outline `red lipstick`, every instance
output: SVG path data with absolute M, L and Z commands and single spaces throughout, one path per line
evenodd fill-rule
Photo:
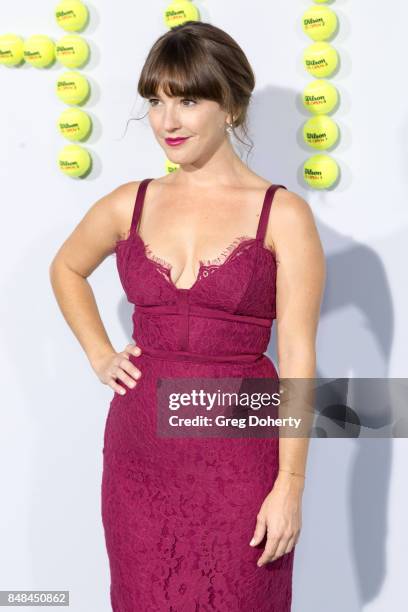
M 165 138 L 166 145 L 167 144 L 171 146 L 177 146 L 185 142 L 190 137 L 178 137 L 176 138 Z

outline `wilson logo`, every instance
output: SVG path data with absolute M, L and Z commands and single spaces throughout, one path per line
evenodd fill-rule
M 312 27 L 320 26 L 324 26 L 325 24 L 324 19 L 322 18 L 309 18 L 304 20 L 304 25 L 307 26 L 314 26 Z
M 322 178 L 322 172 L 320 171 L 314 170 L 307 168 L 306 167 L 304 174 L 310 178 Z
M 60 123 L 60 125 L 61 129 L 69 131 L 78 130 L 79 128 L 78 123 L 71 123 L 73 124 L 67 123 Z
M 315 95 L 307 96 L 309 95 L 305 96 L 305 102 L 308 103 L 325 103 L 326 101 L 326 99 L 324 95 L 320 96 L 313 96 Z
M 58 89 L 65 89 L 70 88 L 74 89 L 75 87 L 75 83 L 73 82 L 63 81 L 59 81 L 58 84 Z
M 69 10 L 63 11 L 65 10 L 61 10 L 56 12 L 56 18 L 58 19 L 70 17 L 74 17 L 76 16 L 74 11 L 73 10 Z
M 182 9 L 181 9 L 177 11 L 172 10 L 166 11 L 165 15 L 167 19 L 168 18 L 174 19 L 177 18 L 182 17 L 186 17 L 185 11 Z
M 56 51 L 59 53 L 74 53 L 74 49 L 73 46 L 69 46 L 69 47 L 62 45 L 57 45 Z
M 328 66 L 328 64 L 324 58 L 323 58 L 319 60 L 306 60 L 306 65 L 309 66 L 319 67 L 324 66 Z
M 310 140 L 327 140 L 327 133 L 323 132 L 321 133 L 311 132 L 307 132 L 306 135 L 307 139 Z
M 65 168 L 79 168 L 79 166 L 77 162 L 73 161 L 60 161 L 60 167 Z

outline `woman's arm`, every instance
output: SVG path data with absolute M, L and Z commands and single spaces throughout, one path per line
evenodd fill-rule
M 132 377 L 139 375 L 139 371 L 129 360 L 129 352 L 140 353 L 139 349 L 135 352 L 134 345 L 128 345 L 123 352 L 117 353 L 111 343 L 101 319 L 92 289 L 87 278 L 109 254 L 114 252 L 116 241 L 125 237 L 130 227 L 138 182 L 131 182 L 120 186 L 94 203 L 74 230 L 64 242 L 51 262 L 49 272 L 52 287 L 59 306 L 65 319 L 84 350 L 92 367 L 102 382 L 110 386 L 116 391 L 123 394 L 124 388 L 117 383 L 115 379 L 119 379 L 132 388 L 135 384 Z
M 315 344 L 326 272 L 324 255 L 311 208 L 305 200 L 293 192 L 280 190 L 275 213 L 275 220 L 271 218 L 271 233 L 277 256 L 278 265 L 276 295 L 277 309 L 277 345 L 279 378 L 299 378 L 307 379 L 316 377 L 316 353 Z M 305 474 L 309 437 L 281 437 L 280 442 L 280 468 L 300 474 Z M 302 478 L 283 471 L 278 474 L 278 482 L 295 481 L 302 482 Z
M 295 193 L 281 189 L 276 193 L 268 224 L 267 241 L 276 253 L 277 263 L 276 306 L 278 369 L 280 379 L 313 379 L 316 375 L 316 356 L 315 343 L 326 272 L 324 254 L 311 209 L 307 202 Z M 308 427 L 302 427 L 306 437 L 279 437 L 279 472 L 271 491 L 264 501 L 258 514 L 256 528 L 252 545 L 259 543 L 267 532 L 267 543 L 263 553 L 258 560 L 258 567 L 291 551 L 298 539 L 301 527 L 301 503 L 309 442 Z

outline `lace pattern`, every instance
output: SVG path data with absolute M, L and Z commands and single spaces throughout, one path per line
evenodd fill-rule
M 199 272 L 193 286 L 200 280 L 205 277 L 214 272 L 219 268 L 240 255 L 243 251 L 243 247 L 252 246 L 257 239 L 245 235 L 236 237 L 217 257 L 210 259 L 199 259 Z M 156 255 L 151 249 L 149 244 L 143 243 L 146 257 L 156 265 L 158 272 L 162 274 L 167 281 L 173 284 L 171 273 L 173 265 L 166 260 Z
M 157 386 L 162 378 L 279 378 L 274 365 L 266 354 L 275 310 L 276 261 L 270 250 L 264 247 L 264 229 L 267 215 L 263 214 L 256 238 L 238 236 L 216 258 L 201 260 L 198 277 L 191 289 L 181 291 L 171 281 L 169 262 L 157 256 L 135 230 L 115 248 L 117 268 L 128 301 L 134 305 L 132 336 L 142 348 L 141 356 L 130 355 L 129 359 L 143 373 L 137 385 L 122 396 L 116 392 L 111 402 L 104 433 L 102 495 L 102 516 L 111 573 L 111 603 L 113 612 L 291 612 L 292 572 L 295 549 L 261 568 L 255 565 L 266 544 L 266 538 L 255 548 L 248 546 L 255 528 L 257 512 L 273 485 L 279 469 L 279 439 L 229 438 L 165 438 L 157 435 Z M 261 357 L 254 362 L 236 362 L 233 357 L 246 353 Z M 136 229 L 142 202 L 139 198 L 132 228 Z M 182 361 L 172 360 L 171 352 L 183 351 Z M 257 325 L 256 318 L 268 318 L 271 325 Z M 221 356 L 230 356 L 229 363 L 215 362 Z M 195 363 L 190 357 L 203 356 L 203 362 Z M 152 350 L 158 357 L 149 356 L 143 348 Z

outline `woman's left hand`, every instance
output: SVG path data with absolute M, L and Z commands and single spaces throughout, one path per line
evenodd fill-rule
M 284 554 L 291 552 L 299 537 L 302 524 L 301 519 L 301 504 L 304 485 L 303 478 L 284 472 L 280 472 L 271 491 L 264 500 L 258 513 L 254 536 L 250 543 L 251 547 L 259 544 L 267 532 L 267 542 L 263 553 L 257 562 L 258 567 L 275 560 Z

